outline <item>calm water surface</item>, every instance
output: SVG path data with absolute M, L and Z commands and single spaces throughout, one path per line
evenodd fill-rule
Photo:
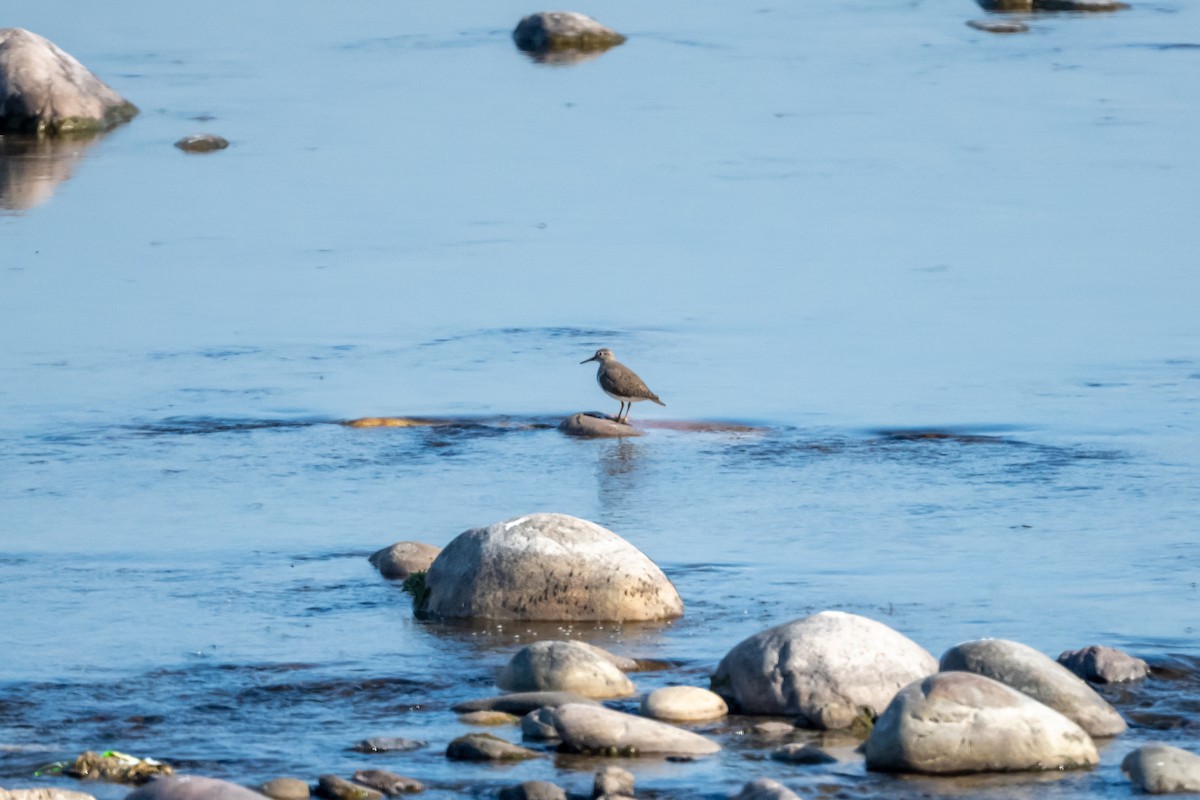
M 49 36 L 143 109 L 136 121 L 95 142 L 30 152 L 6 141 L 0 166 L 0 615 L 0 786 L 30 785 L 37 766 L 87 750 L 120 749 L 240 782 L 382 766 L 427 781 L 433 797 L 484 796 L 519 780 L 548 779 L 584 792 L 597 762 L 557 755 L 512 767 L 449 764 L 444 744 L 465 731 L 448 707 L 492 692 L 496 669 L 532 638 L 574 636 L 673 667 L 634 676 L 641 691 L 673 683 L 701 684 L 730 646 L 762 628 L 830 607 L 858 612 L 893 625 L 936 654 L 964 638 L 1016 638 L 1049 653 L 1099 642 L 1130 649 L 1164 670 L 1143 686 L 1109 694 L 1133 725 L 1090 774 L 942 781 L 866 775 L 849 739 L 826 740 L 840 764 L 814 769 L 776 764 L 736 719 L 700 728 L 726 745 L 720 756 L 696 763 L 627 762 L 650 795 L 721 797 L 754 776 L 772 775 L 806 796 L 1130 796 L 1116 766 L 1126 751 L 1150 739 L 1200 749 L 1200 426 L 1199 219 L 1200 9 L 1184 0 L 1144 4 L 1117 15 L 1037 15 L 1024 36 L 991 36 L 963 24 L 984 15 L 970 2 L 810 2 L 799 6 L 621 2 L 582 8 L 630 36 L 628 44 L 571 68 L 539 66 L 515 51 L 507 34 L 529 7 L 508 2 L 209 4 L 203 14 L 159 3 L 12 3 L 2 22 Z M 685 597 L 687 616 L 669 626 L 446 626 L 414 621 L 407 597 L 366 564 L 369 552 L 403 538 L 444 544 L 464 529 L 541 509 L 572 513 L 611 527 L 660 563 Z M 570 441 L 551 426 L 577 409 L 615 411 L 580 361 L 604 345 L 636 368 L 669 406 L 634 409 L 634 420 L 728 420 L 756 431 L 697 433 L 656 428 L 635 441 Z M 455 426 L 349 430 L 335 421 L 378 414 L 454 416 Z M 376 734 L 427 739 L 423 751 L 367 758 L 346 748 Z M 198 130 L 224 134 L 234 146 L 211 156 L 185 156 L 170 143 Z M 123 797 L 123 787 L 93 786 L 101 799 Z

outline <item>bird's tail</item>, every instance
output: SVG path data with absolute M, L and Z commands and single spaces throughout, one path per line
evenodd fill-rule
M 657 404 L 664 407 L 666 406 L 666 404 L 662 402 L 659 398 L 655 396 L 656 397 L 651 397 L 650 399 Z

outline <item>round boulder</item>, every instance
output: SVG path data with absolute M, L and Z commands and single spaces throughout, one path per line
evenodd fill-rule
M 936 671 L 937 663 L 933 656 L 906 637 L 879 622 L 846 612 L 826 611 L 760 632 L 738 644 L 723 658 L 711 680 L 711 688 L 743 714 L 794 715 L 814 728 L 837 729 L 850 727 L 865 714 L 873 717 L 882 712 L 899 688 Z
M 1159 744 L 1151 744 L 1139 748 L 1129 753 L 1122 762 L 1121 769 L 1138 788 L 1149 793 L 1200 793 L 1200 756 L 1180 748 Z
M 565 749 L 581 753 L 632 756 L 653 754 L 690 756 L 707 755 L 720 751 L 720 745 L 697 734 L 660 722 L 613 710 L 596 705 L 566 704 L 554 710 L 554 723 Z
M 643 621 L 671 619 L 683 614 L 683 604 L 676 589 L 657 566 L 639 550 L 615 534 L 591 522 L 562 514 L 538 513 L 467 531 L 453 539 L 432 563 L 425 577 L 423 592 L 414 600 L 417 614 L 453 618 L 584 621 Z
M 310 787 L 307 782 L 296 778 L 283 777 L 270 780 L 257 787 L 259 792 L 274 800 L 308 800 L 310 796 Z
M 961 672 L 944 672 L 924 678 L 903 688 L 876 722 L 864 748 L 867 768 L 876 771 L 940 774 L 1082 768 L 1096 765 L 1099 759 L 1095 745 L 1085 731 L 1063 715 L 1008 686 L 981 675 Z
M 980 674 L 1007 685 L 1058 711 L 1081 726 L 1089 735 L 1100 737 L 1117 735 L 1126 729 L 1126 724 L 1119 714 L 1085 682 L 1065 668 L 1031 647 L 1017 642 L 997 639 L 983 639 L 963 643 L 950 648 L 940 659 L 940 671 L 959 671 Z
M 436 546 L 414 541 L 401 541 L 373 553 L 367 560 L 378 569 L 384 578 L 403 580 L 415 572 L 426 572 L 442 549 Z
M 104 131 L 133 118 L 139 110 L 104 83 L 73 57 L 42 36 L 20 28 L 0 28 L 0 130 L 50 136 Z
M 641 705 L 641 714 L 652 718 L 672 722 L 686 722 L 710 720 L 725 716 L 728 712 L 727 704 L 720 696 L 706 689 L 690 686 L 673 686 L 655 689 L 643 699 Z
M 523 648 L 512 657 L 499 676 L 496 684 L 500 689 L 517 692 L 534 691 L 571 691 L 590 698 L 601 699 L 624 697 L 634 694 L 635 689 L 631 681 L 612 662 L 596 652 L 594 648 L 572 641 L 540 641 Z
M 583 14 L 576 12 L 539 12 L 525 17 L 520 20 L 513 33 L 514 42 L 520 50 L 532 52 L 543 52 L 566 49 L 587 51 L 604 50 L 624 42 L 624 36 Z
M 1145 661 L 1112 647 L 1093 645 L 1077 650 L 1064 652 L 1058 656 L 1057 662 L 1084 680 L 1094 683 L 1118 683 L 1139 680 L 1149 675 L 1149 666 Z
M 182 775 L 172 775 L 158 778 L 128 794 L 124 800 L 263 800 L 264 796 L 245 787 L 222 780 L 198 776 Z

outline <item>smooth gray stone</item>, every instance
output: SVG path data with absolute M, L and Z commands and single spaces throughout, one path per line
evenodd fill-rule
M 499 794 L 499 800 L 566 800 L 567 794 L 563 789 L 555 784 L 544 781 L 528 781 L 520 784 L 502 789 Z
M 125 800 L 262 800 L 263 795 L 242 786 L 218 779 L 187 775 L 171 775 L 157 778 L 127 795 Z
M 575 12 L 540 12 L 526 16 L 520 20 L 513 33 L 514 43 L 522 50 L 538 52 L 565 49 L 592 50 L 603 50 L 626 41 L 624 36 L 585 15 Z
M 310 796 L 310 787 L 307 782 L 299 779 L 286 777 L 270 780 L 258 787 L 259 792 L 275 800 L 307 800 Z
M 535 741 L 552 740 L 558 739 L 558 732 L 554 725 L 553 708 L 548 706 L 536 709 L 522 717 L 521 726 L 523 739 Z
M 445 756 L 452 760 L 485 761 L 506 761 L 523 760 L 540 757 L 540 754 L 485 733 L 474 733 L 457 738 L 450 743 Z
M 829 729 L 849 728 L 862 717 L 864 708 L 875 714 L 881 713 L 900 687 L 936 671 L 938 663 L 925 649 L 880 622 L 846 612 L 826 611 L 762 631 L 739 643 L 723 658 L 711 680 L 711 689 L 726 699 L 732 708 L 745 714 L 796 715 L 811 727 Z
M 362 753 L 401 752 L 414 750 L 426 746 L 428 742 L 398 737 L 373 737 L 356 743 L 351 749 Z
M 424 791 L 424 786 L 420 781 L 385 770 L 369 769 L 356 771 L 353 776 L 353 781 L 362 785 L 379 791 L 390 796 Z
M 947 650 L 939 661 L 941 671 L 966 671 L 986 676 L 1009 686 L 1060 712 L 1078 724 L 1090 735 L 1100 737 L 1117 735 L 1126 729 L 1126 724 L 1119 714 L 1085 682 L 1067 669 L 1033 648 L 1017 642 L 999 639 L 982 639 L 962 643 Z
M 495 710 L 518 715 L 523 715 L 543 707 L 556 707 L 569 703 L 598 704 L 596 701 L 573 692 L 559 691 L 546 691 L 544 692 L 522 692 L 461 702 L 451 707 L 453 711 L 460 714 L 483 710 Z
M 691 722 L 709 720 L 724 717 L 728 712 L 727 704 L 720 696 L 706 689 L 692 686 L 670 686 L 656 689 L 643 698 L 640 710 L 643 715 L 656 719 L 669 722 Z
M 114 91 L 74 58 L 40 35 L 20 28 L 0 28 L 0 130 L 51 136 L 104 131 L 135 117 L 139 110 Z
M 205 153 L 229 148 L 229 141 L 222 137 L 214 134 L 194 134 L 182 138 L 174 143 L 175 147 L 186 152 L 197 153 Z
M 657 566 L 638 549 L 614 533 L 588 521 L 562 514 L 538 513 L 467 531 L 454 538 L 440 553 L 425 575 L 423 596 L 414 609 L 415 613 L 446 618 L 576 621 L 648 621 L 669 619 L 683 615 L 683 603 L 676 589 Z
M 565 434 L 582 438 L 617 438 L 643 436 L 646 432 L 626 422 L 619 423 L 609 417 L 590 413 L 577 413 L 567 418 L 561 422 L 558 429 Z
M 1061 653 L 1057 658 L 1057 662 L 1084 680 L 1094 683 L 1118 683 L 1139 680 L 1149 675 L 1149 665 L 1143 660 L 1112 647 L 1093 645 L 1080 649 Z
M 796 794 L 777 781 L 767 778 L 759 778 L 747 783 L 738 794 L 731 795 L 732 800 L 801 800 L 800 796 Z
M 905 686 L 877 720 L 863 750 L 868 770 L 938 774 L 1066 769 L 1095 766 L 1099 759 L 1096 747 L 1085 731 L 1065 716 L 1022 693 L 988 677 L 968 672 L 941 672 Z
M 508 691 L 569 691 L 597 699 L 626 697 L 635 693 L 635 686 L 599 649 L 583 643 L 571 641 L 539 641 L 522 648 L 509 661 L 503 669 L 497 681 L 498 688 Z
M 660 722 L 594 705 L 568 704 L 556 708 L 554 714 L 555 725 L 565 748 L 574 752 L 631 756 L 640 755 L 707 755 L 720 751 L 720 745 L 700 735 Z
M 810 742 L 808 743 L 791 743 L 783 745 L 771 753 L 770 758 L 781 762 L 802 765 L 816 765 L 832 763 L 836 763 L 837 759 L 830 755 L 818 746 Z
M 619 796 L 635 796 L 635 778 L 632 772 L 616 766 L 607 766 L 598 770 L 594 776 L 592 798 Z
M 382 800 L 383 793 L 375 789 L 360 785 L 331 774 L 319 775 L 317 794 L 328 800 Z
M 369 557 L 369 562 L 378 569 L 383 577 L 392 580 L 403 580 L 414 572 L 426 572 L 440 552 L 441 548 L 429 544 L 412 541 L 401 541 L 377 551 Z
M 1155 794 L 1172 793 L 1200 793 L 1200 756 L 1183 749 L 1161 744 L 1148 744 L 1131 752 L 1122 760 L 1121 769 L 1137 787 L 1146 792 Z

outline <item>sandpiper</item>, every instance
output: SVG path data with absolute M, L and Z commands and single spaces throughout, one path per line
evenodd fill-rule
M 633 402 L 649 400 L 662 406 L 666 406 L 655 393 L 651 391 L 636 373 L 616 360 L 611 350 L 601 347 L 592 357 L 579 363 L 598 361 L 600 365 L 597 372 L 597 381 L 604 392 L 622 403 L 615 422 L 628 424 L 627 419 Z

